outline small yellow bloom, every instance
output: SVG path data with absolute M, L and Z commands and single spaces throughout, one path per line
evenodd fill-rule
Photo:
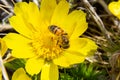
M 12 80 L 22 80 L 20 79 L 25 80 L 33 80 L 28 76 L 27 75 L 23 68 L 20 68 L 18 69 L 13 73 Z
M 14 33 L 10 33 L 6 36 L 4 38 L 9 48 L 12 49 L 12 56 L 19 58 L 28 58 L 25 68 L 28 73 L 32 75 L 37 74 L 41 71 L 41 80 L 58 80 L 59 76 L 58 71 L 58 66 L 67 67 L 68 67 L 73 64 L 80 63 L 84 61 L 86 56 L 90 55 L 92 51 L 97 49 L 97 47 L 94 42 L 86 38 L 80 38 L 78 37 L 84 33 L 87 28 L 88 25 L 86 21 L 86 15 L 83 11 L 79 10 L 75 10 L 70 13 L 69 12 L 69 3 L 65 0 L 61 0 L 57 5 L 56 0 L 42 0 L 40 8 L 40 11 L 39 9 L 34 3 L 30 2 L 29 4 L 24 2 L 20 2 L 15 4 L 14 13 L 15 11 L 15 16 L 14 16 L 9 19 L 10 23 L 13 27 L 20 34 Z
M 112 14 L 119 18 L 120 20 L 120 0 L 118 1 L 114 1 L 109 4 L 108 7 Z

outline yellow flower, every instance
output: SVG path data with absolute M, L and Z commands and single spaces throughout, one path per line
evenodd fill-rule
M 28 76 L 27 75 L 23 68 L 19 68 L 13 73 L 12 80 L 22 80 L 20 79 L 25 80 L 33 80 Z
M 109 4 L 108 7 L 112 14 L 119 18 L 120 20 L 120 0 L 118 1 L 114 1 Z
M 92 51 L 97 49 L 97 47 L 94 42 L 86 38 L 79 38 L 80 35 L 86 30 L 88 25 L 86 21 L 86 15 L 83 11 L 79 10 L 75 10 L 70 13 L 69 12 L 69 3 L 65 0 L 61 0 L 57 5 L 56 0 L 42 0 L 40 8 L 40 11 L 39 9 L 34 3 L 30 2 L 29 4 L 24 2 L 22 2 L 16 3 L 14 10 L 15 14 L 15 16 L 14 16 L 9 19 L 10 23 L 13 27 L 18 33 L 10 33 L 6 36 L 3 38 L 6 42 L 8 47 L 13 50 L 12 51 L 12 56 L 19 58 L 28 58 L 25 68 L 28 73 L 32 75 L 37 74 L 41 71 L 41 80 L 58 80 L 59 76 L 58 71 L 58 66 L 65 67 L 69 67 L 70 65 L 80 63 L 84 61 L 86 56 L 91 55 Z

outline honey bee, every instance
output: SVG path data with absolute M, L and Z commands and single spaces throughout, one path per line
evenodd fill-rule
M 68 34 L 63 30 L 59 27 L 55 25 L 51 25 L 47 28 L 49 28 L 49 31 L 59 37 L 57 44 L 62 48 L 65 49 L 69 48 L 70 45 L 69 44 Z

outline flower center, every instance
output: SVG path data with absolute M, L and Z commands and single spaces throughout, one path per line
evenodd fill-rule
M 48 29 L 49 30 L 44 33 L 38 32 L 37 32 L 33 35 L 32 44 L 33 49 L 37 56 L 44 59 L 48 61 L 53 59 L 61 55 L 62 51 L 63 51 L 69 47 L 69 42 L 67 38 L 67 37 L 66 33 L 65 35 L 57 35 L 54 33 L 53 33 Z

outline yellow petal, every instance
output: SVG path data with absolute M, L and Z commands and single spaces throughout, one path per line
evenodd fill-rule
M 23 68 L 20 68 L 18 69 L 13 73 L 12 80 L 22 80 L 20 79 L 25 80 L 32 80 L 30 77 L 29 78 Z
M 77 52 L 71 52 L 73 53 L 69 52 L 67 52 L 67 51 L 63 53 L 63 55 L 53 60 L 54 64 L 64 67 L 69 67 L 70 65 L 83 62 L 85 60 L 85 56 L 81 55 L 80 54 L 79 56 Z
M 113 14 L 119 18 L 120 20 L 120 1 L 117 2 L 113 1 L 115 2 L 111 2 L 108 6 L 109 9 L 112 13 Z
M 54 64 L 64 67 L 69 67 L 70 65 L 69 61 L 65 55 L 64 57 L 65 54 L 63 52 L 63 55 L 58 57 L 59 58 L 54 59 L 53 62 Z
M 71 48 L 67 49 L 67 51 L 75 53 L 73 52 L 76 52 L 80 55 L 84 55 L 85 56 L 94 54 L 94 52 L 92 52 L 97 50 L 97 46 L 94 41 L 91 40 L 86 38 L 78 38 L 74 39 L 70 39 L 70 47 Z
M 17 16 L 19 14 L 24 16 L 24 14 L 26 14 L 28 10 L 28 4 L 25 2 L 20 2 L 16 3 L 14 8 L 14 12 Z M 27 16 L 28 16 L 28 15 L 27 14 Z
M 7 49 L 8 49 L 6 44 L 5 41 L 0 38 L 0 52 L 1 56 L 4 56 L 5 52 L 6 54 Z
M 14 11 L 17 16 L 20 15 L 24 20 L 25 18 L 25 21 L 29 23 L 29 22 L 34 23 L 38 22 L 40 21 L 36 21 L 40 19 L 39 16 L 40 18 L 39 8 L 38 7 L 35 3 L 31 2 L 28 3 L 24 2 L 19 2 L 15 4 L 15 6 Z M 34 16 L 31 15 L 35 14 L 34 15 Z
M 10 33 L 3 38 L 3 39 L 6 43 L 8 47 L 8 48 L 13 49 L 12 52 L 12 56 L 19 58 L 27 58 L 35 56 L 35 53 L 34 55 L 33 50 L 31 46 L 30 45 L 30 40 L 27 38 L 15 33 Z
M 58 80 L 59 76 L 58 68 L 57 65 L 56 65 L 52 63 L 47 63 L 43 66 L 41 74 L 41 80 Z
M 66 54 L 63 56 L 67 57 L 69 64 L 70 65 L 83 62 L 85 60 L 85 56 L 81 55 L 80 55 L 76 52 L 67 52 L 63 53 Z
M 16 15 L 17 16 L 14 16 L 9 19 L 10 23 L 14 28 L 15 30 L 24 35 L 28 37 L 30 37 L 30 34 L 32 34 L 32 30 L 33 30 L 40 25 L 39 22 L 40 24 L 39 20 L 41 19 L 40 16 L 39 10 L 36 4 L 31 2 L 29 4 L 25 2 L 18 2 L 20 3 L 16 3 L 15 6 L 14 11 Z M 34 18 L 33 16 L 34 13 Z
M 55 25 L 61 27 L 61 25 L 64 21 L 64 20 L 68 13 L 69 9 L 69 3 L 65 0 L 61 0 L 60 2 L 55 9 L 55 10 L 52 17 L 51 24 L 51 25 Z
M 35 3 L 31 2 L 29 2 L 29 7 L 28 5 L 29 9 L 28 11 L 29 19 L 27 17 L 28 23 L 32 26 L 31 28 L 30 26 L 31 30 L 32 28 L 33 26 L 33 30 L 34 29 L 37 30 L 38 30 L 38 27 L 40 30 L 40 22 L 41 20 L 40 11 L 38 7 Z M 33 15 L 34 13 L 34 17 Z M 27 15 L 27 14 L 26 13 L 26 15 Z
M 32 29 L 31 28 L 30 29 L 31 25 L 26 23 L 28 22 L 26 21 L 19 15 L 18 16 L 14 16 L 10 18 L 9 19 L 10 24 L 16 31 L 25 36 L 30 38 L 32 33 Z
M 46 20 L 49 21 L 50 21 L 51 18 L 54 10 L 57 4 L 56 5 L 56 0 L 42 0 L 40 8 L 40 14 L 42 18 L 42 19 L 46 21 Z
M 37 74 L 41 71 L 41 67 L 42 68 L 44 64 L 44 60 L 39 58 L 30 58 L 32 59 L 28 59 L 28 60 L 25 67 L 26 71 L 31 75 Z
M 64 53 L 63 51 L 62 55 L 57 58 L 53 60 L 54 64 L 64 67 L 69 67 L 70 65 L 83 62 L 87 56 L 94 54 L 93 50 L 94 51 L 96 51 L 97 47 L 97 45 L 91 40 L 84 38 L 78 38 L 76 39 L 70 40 L 70 48 L 68 48 Z
M 74 38 L 72 39 L 76 38 L 80 37 L 79 36 L 83 34 L 88 27 L 88 25 L 86 21 L 86 15 L 83 11 L 77 10 L 73 11 L 73 12 L 69 14 L 67 19 L 69 20 L 67 20 L 69 23 L 70 28 L 69 26 L 66 30 L 68 29 L 70 33 L 70 37 L 70 38 Z M 72 32 L 70 32 L 70 31 L 71 31 Z
M 77 10 L 73 11 L 67 16 L 67 17 L 62 25 L 64 25 L 62 27 L 71 37 L 71 38 L 77 37 L 81 35 L 87 28 L 86 18 L 85 17 L 86 15 L 83 11 Z M 71 35 L 72 35 L 73 36 L 71 36 Z

